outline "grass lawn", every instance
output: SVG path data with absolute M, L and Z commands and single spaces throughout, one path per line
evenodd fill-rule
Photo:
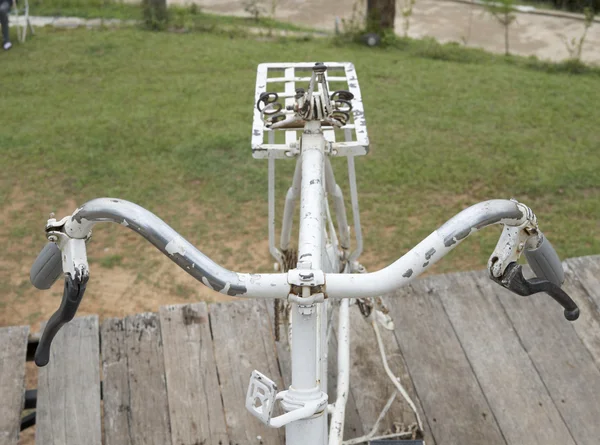
M 600 254 L 600 110 L 598 106 L 600 79 L 596 72 L 576 76 L 530 69 L 536 64 L 454 47 L 431 46 L 431 42 L 407 42 L 395 48 L 375 49 L 352 45 L 340 46 L 327 39 L 306 40 L 258 39 L 236 34 L 192 33 L 154 33 L 133 29 L 111 30 L 39 30 L 35 38 L 0 56 L 2 123 L 0 134 L 0 238 L 5 249 L 0 265 L 0 324 L 35 323 L 49 315 L 45 308 L 32 307 L 42 294 L 30 289 L 27 272 L 44 241 L 43 226 L 51 210 L 61 217 L 71 213 L 77 205 L 95 197 L 112 196 L 134 201 L 158 214 L 212 258 L 231 268 L 268 271 L 272 264 L 267 251 L 266 162 L 251 158 L 250 139 L 256 64 L 267 61 L 354 61 L 361 82 L 372 153 L 357 160 L 365 249 L 363 263 L 372 270 L 393 261 L 462 208 L 485 199 L 514 197 L 530 205 L 561 257 Z M 120 226 L 99 226 L 88 249 L 94 274 L 125 269 L 138 282 L 148 281 L 162 288 L 166 304 L 177 298 L 198 298 L 191 282 L 171 282 L 153 269 L 162 256 Z M 436 267 L 436 272 L 483 268 L 500 232 L 492 228 L 473 236 Z M 280 199 L 289 183 L 293 162 L 279 162 L 277 184 Z M 345 160 L 335 159 L 338 179 L 345 187 Z M 107 290 L 98 284 L 88 291 L 101 299 Z M 56 308 L 61 289 L 56 290 L 48 307 Z M 130 310 L 157 310 L 141 303 Z

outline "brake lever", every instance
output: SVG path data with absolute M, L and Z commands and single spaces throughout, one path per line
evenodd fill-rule
M 34 360 L 36 365 L 40 367 L 46 366 L 49 361 L 51 344 L 54 338 L 63 325 L 73 319 L 83 297 L 89 277 L 89 270 L 82 266 L 75 269 L 75 275 L 74 279 L 70 273 L 66 273 L 65 278 L 64 289 L 61 304 L 57 311 L 51 317 L 46 325 L 35 353 Z
M 579 309 L 577 305 L 566 292 L 565 292 L 557 285 L 547 280 L 536 278 L 528 280 L 523 276 L 522 270 L 522 266 L 515 262 L 511 262 L 500 277 L 495 277 L 490 273 L 491 279 L 503 287 L 521 296 L 527 296 L 541 292 L 545 292 L 561 305 L 564 309 L 564 315 L 567 320 L 574 321 L 578 319 L 579 315 Z

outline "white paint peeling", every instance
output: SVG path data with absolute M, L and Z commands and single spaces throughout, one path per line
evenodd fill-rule
M 227 282 L 223 288 L 219 292 L 223 294 L 227 295 L 228 292 L 230 288 L 231 284 L 230 282 Z
M 184 240 L 180 237 L 179 237 L 172 239 L 165 247 L 166 252 L 170 255 L 178 254 L 183 256 L 186 253 Z
M 214 290 L 213 286 L 210 283 L 207 279 L 206 277 L 202 277 L 202 283 L 206 286 L 212 290 Z

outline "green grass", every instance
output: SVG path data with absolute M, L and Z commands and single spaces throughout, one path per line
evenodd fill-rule
M 114 196 L 133 201 L 155 212 L 212 257 L 232 267 L 240 263 L 268 271 L 266 247 L 260 245 L 264 260 L 255 264 L 247 254 L 266 236 L 266 162 L 251 158 L 250 141 L 256 64 L 267 61 L 349 60 L 355 63 L 361 84 L 372 153 L 357 160 L 367 268 L 392 261 L 464 207 L 485 199 L 515 197 L 530 205 L 561 256 L 569 257 L 600 253 L 600 109 L 597 105 L 600 80 L 597 69 L 585 68 L 582 75 L 569 74 L 572 70 L 530 59 L 503 57 L 428 41 L 401 41 L 384 50 L 353 45 L 341 46 L 325 39 L 302 41 L 290 39 L 258 40 L 245 36 L 225 37 L 208 33 L 155 33 L 136 30 L 42 30 L 31 40 L 0 56 L 0 78 L 5 79 L 0 94 L 4 118 L 0 135 L 0 233 L 8 261 L 29 265 L 43 243 L 43 228 L 48 212 L 59 209 L 58 218 L 72 212 L 76 205 L 98 196 Z M 489 229 L 469 239 L 438 267 L 438 271 L 482 268 L 497 241 L 498 230 Z M 105 245 L 120 248 L 103 261 L 108 266 L 131 266 L 134 261 L 126 247 L 139 239 L 119 226 L 99 227 L 90 245 L 90 254 L 99 258 Z M 280 202 L 293 170 L 292 162 L 279 162 L 277 184 Z M 343 158 L 333 160 L 339 182 L 344 184 L 347 177 Z M 19 288 L 3 271 L 0 284 Z M 13 271 L 0 263 L 0 270 Z
M 119 1 L 101 0 L 29 0 L 31 14 L 38 16 L 64 16 L 88 18 L 105 18 L 128 19 L 141 19 L 141 9 L 139 5 Z
M 45 16 L 52 16 L 133 20 L 142 20 L 142 9 L 140 5 L 116 0 L 30 0 L 30 8 L 32 15 Z M 213 30 L 217 28 L 240 28 L 257 27 L 276 30 L 284 30 L 300 32 L 314 32 L 309 28 L 275 20 L 268 17 L 259 17 L 257 21 L 251 17 L 239 17 L 218 15 L 202 12 L 199 6 L 186 7 L 174 5 L 168 8 L 169 13 L 170 25 L 177 28 L 183 28 L 197 30 Z

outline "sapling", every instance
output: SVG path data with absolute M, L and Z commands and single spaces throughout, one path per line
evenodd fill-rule
M 583 47 L 589 29 L 593 23 L 595 14 L 593 9 L 587 6 L 584 10 L 584 29 L 583 33 L 579 39 L 572 38 L 570 42 L 565 38 L 563 37 L 567 50 L 569 54 L 569 59 L 580 61 Z
M 404 37 L 408 37 L 408 33 L 410 25 L 410 19 L 412 15 L 414 6 L 417 0 L 403 0 L 404 4 L 401 10 L 403 18 L 403 25 Z
M 511 24 L 516 20 L 515 7 L 515 0 L 483 0 L 484 5 L 488 12 L 490 12 L 500 23 L 504 27 L 505 45 L 505 54 L 510 55 L 509 46 L 509 29 Z

